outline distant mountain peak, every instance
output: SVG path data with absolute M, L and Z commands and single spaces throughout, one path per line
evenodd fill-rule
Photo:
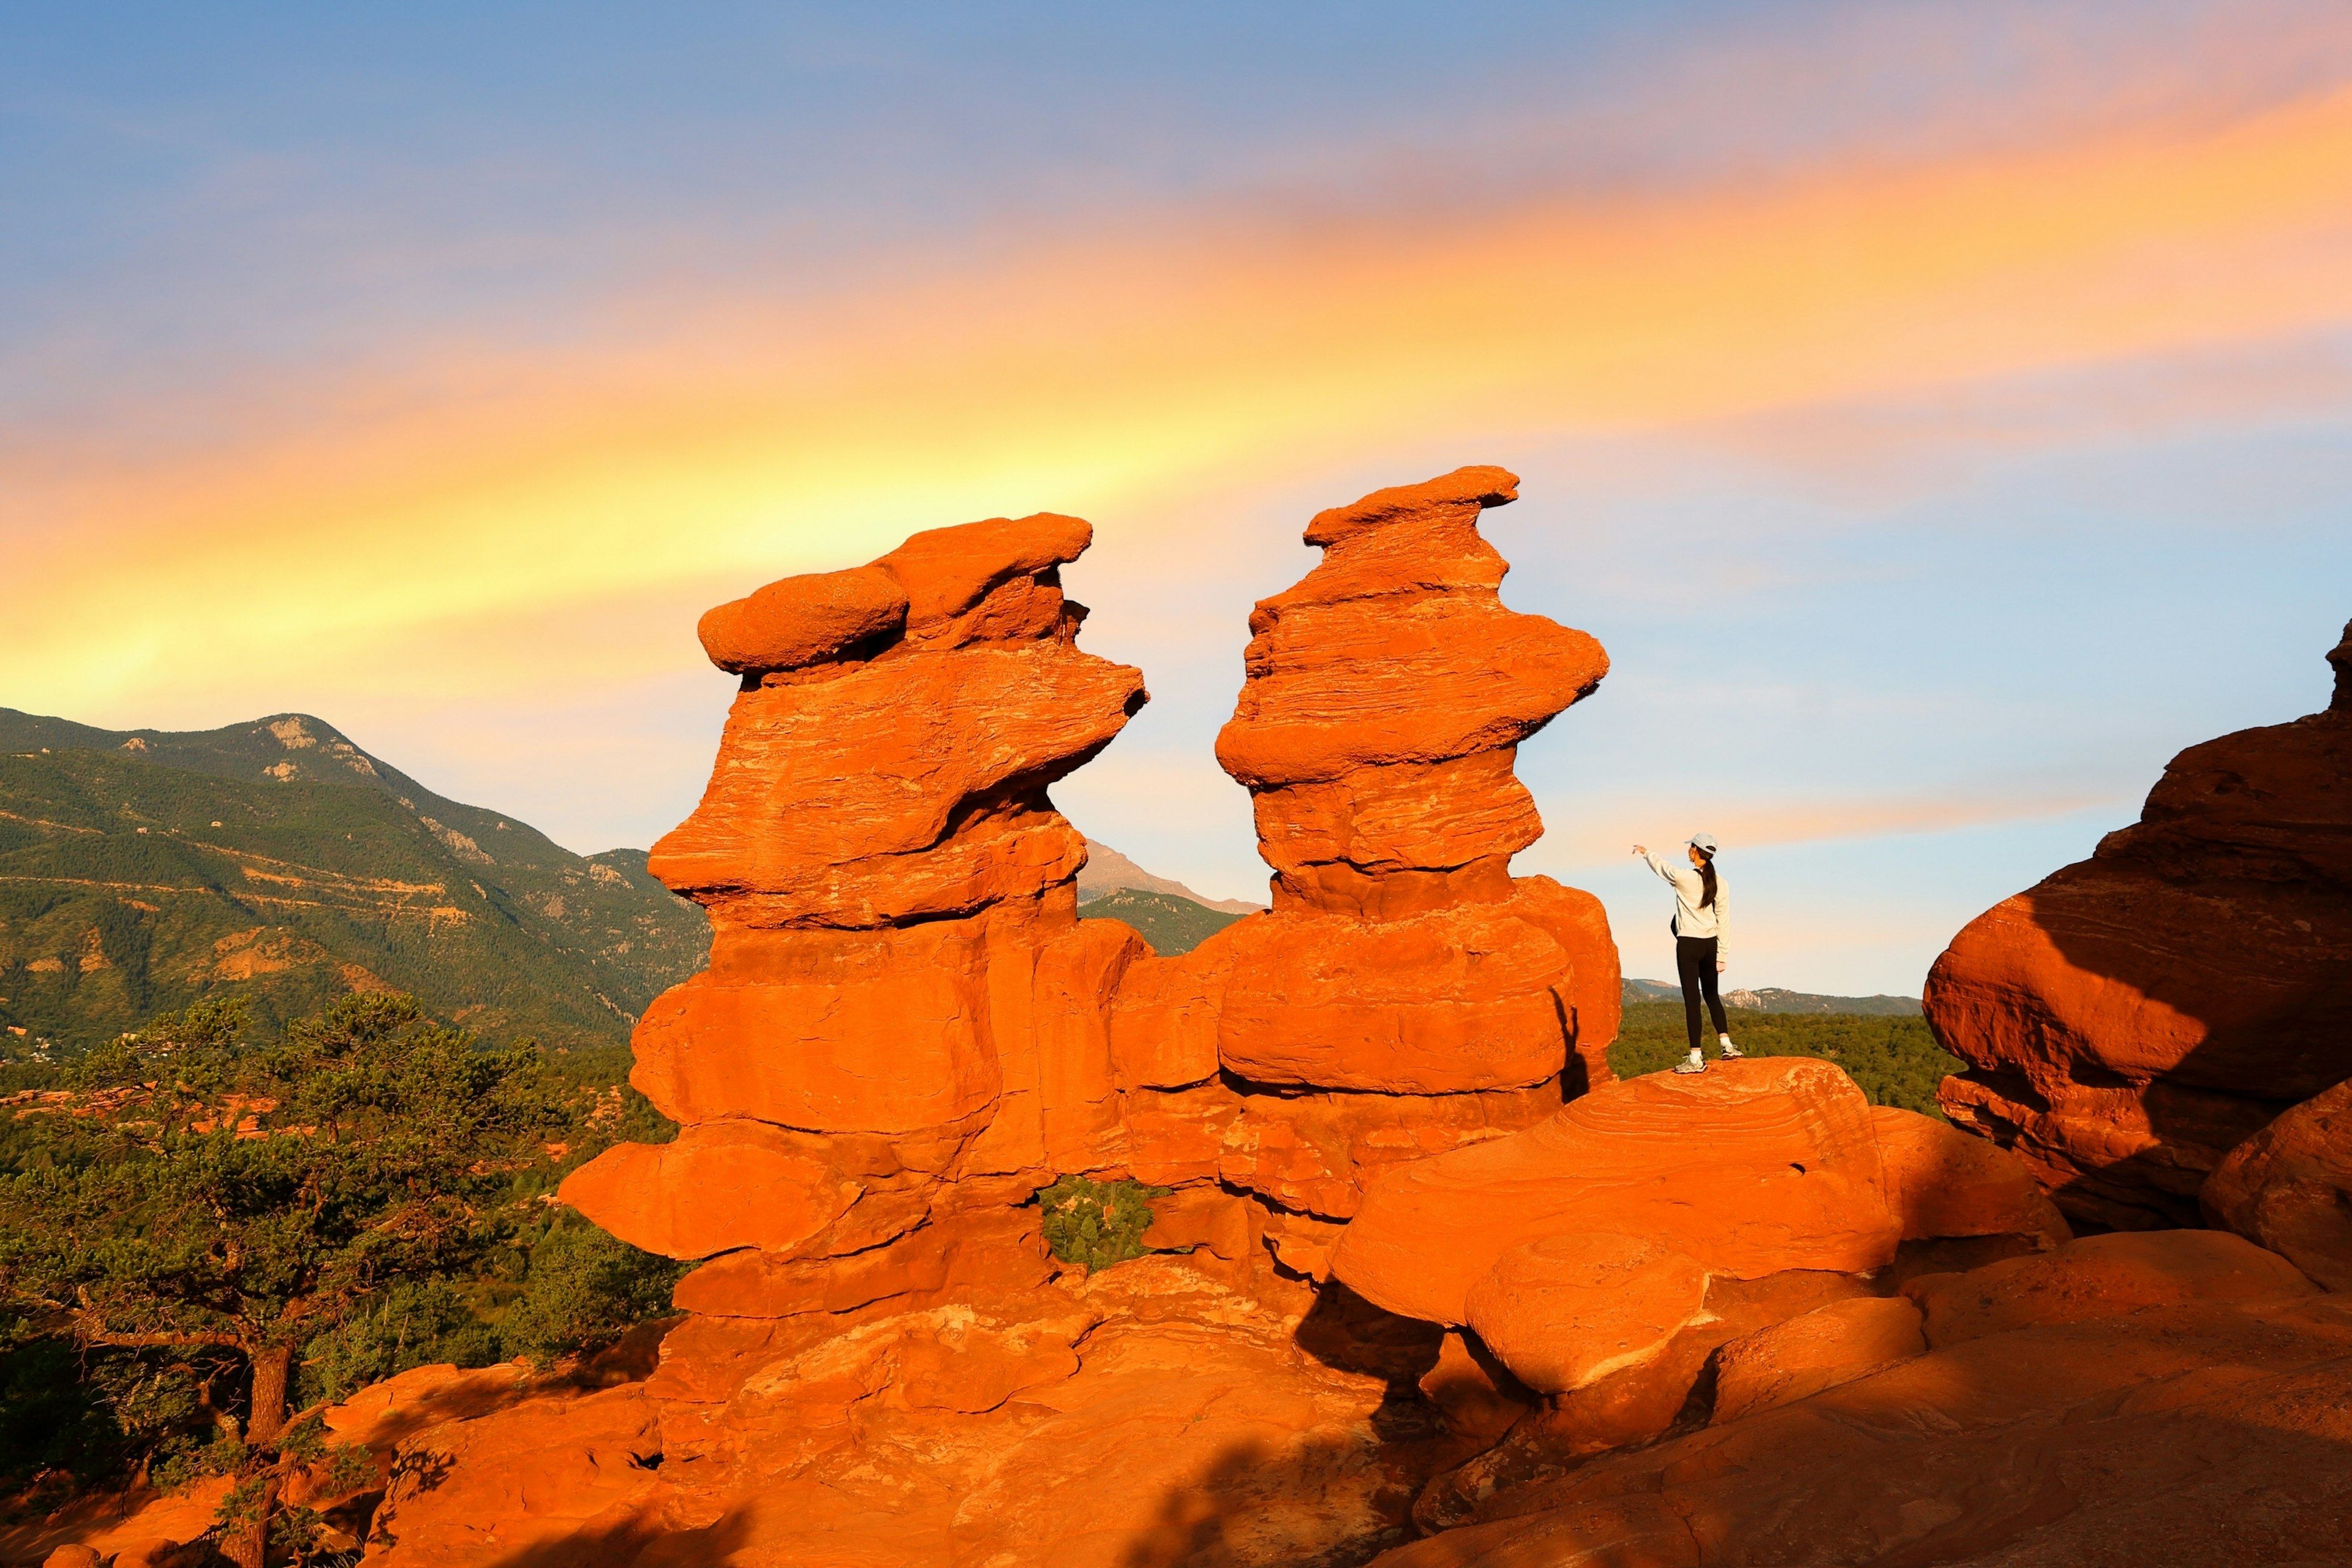
M 1238 914 L 1255 912 L 1267 907 L 1263 903 L 1234 900 L 1217 900 L 1203 897 L 1180 882 L 1148 872 L 1127 857 L 1101 841 L 1088 838 L 1088 858 L 1076 879 L 1080 903 L 1119 890 L 1145 891 L 1178 897 L 1217 911 Z

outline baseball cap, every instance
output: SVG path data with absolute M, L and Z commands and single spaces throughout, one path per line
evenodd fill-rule
M 1710 854 L 1717 853 L 1717 844 L 1713 836 L 1703 831 L 1690 836 L 1686 842 L 1692 846 Z

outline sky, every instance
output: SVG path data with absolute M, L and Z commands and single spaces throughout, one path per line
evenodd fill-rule
M 1549 832 L 1516 863 L 1601 895 L 1633 975 L 1672 975 L 1668 893 L 1625 850 L 1714 832 L 1736 921 L 1730 983 L 1910 995 L 1957 929 L 2129 821 L 2167 759 L 2188 743 L 2322 708 L 2352 585 L 2352 21 L 2341 0 L 1752 0 L 1527 5 L 83 5 L 0 10 L 0 704 L 114 727 L 205 728 L 288 710 L 315 713 L 442 793 L 519 816 L 579 851 L 651 843 L 698 799 L 734 682 L 701 659 L 696 616 L 777 576 L 866 562 L 919 528 L 1050 509 L 1091 519 L 1097 543 L 1065 581 L 1093 610 L 1081 646 L 1144 668 L 1154 701 L 1055 798 L 1084 831 L 1211 897 L 1264 897 L 1246 800 L 1210 750 L 1239 688 L 1248 610 L 1312 564 L 1298 533 L 1314 510 L 1473 462 L 1514 469 L 1524 498 L 1484 522 L 1513 568 L 1505 600 L 1596 634 L 1612 676 L 1519 753 Z

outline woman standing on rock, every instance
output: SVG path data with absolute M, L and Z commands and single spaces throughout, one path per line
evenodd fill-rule
M 1676 938 L 1677 973 L 1685 1002 L 1690 1056 L 1673 1070 L 1685 1074 L 1704 1072 L 1700 1005 L 1702 994 L 1717 1032 L 1720 1057 L 1727 1060 L 1742 1057 L 1728 1035 L 1725 1010 L 1718 994 L 1717 975 L 1726 968 L 1727 921 L 1720 878 L 1713 864 L 1717 844 L 1711 835 L 1699 832 L 1687 840 L 1688 868 L 1674 865 L 1638 844 L 1633 847 L 1676 892 L 1676 910 L 1670 926 Z

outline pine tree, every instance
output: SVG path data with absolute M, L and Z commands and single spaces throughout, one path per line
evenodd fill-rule
M 241 1006 L 200 1003 L 82 1058 L 68 1079 L 73 1095 L 51 1114 L 73 1118 L 72 1137 L 54 1140 L 53 1157 L 0 1184 L 0 1289 L 14 1311 L 93 1351 L 163 1352 L 189 1359 L 178 1370 L 204 1380 L 223 1367 L 233 1388 L 200 1468 L 234 1478 L 222 1510 L 223 1548 L 243 1568 L 262 1568 L 274 1538 L 299 1548 L 308 1517 L 280 1506 L 279 1489 L 293 1468 L 322 1465 L 357 1479 L 365 1453 L 330 1447 L 317 1412 L 289 1408 L 298 1348 L 392 1285 L 458 1274 L 500 1241 L 508 1220 L 499 1202 L 513 1172 L 564 1119 L 535 1046 L 484 1050 L 467 1034 L 432 1024 L 406 995 L 347 995 L 268 1047 L 247 1047 Z

